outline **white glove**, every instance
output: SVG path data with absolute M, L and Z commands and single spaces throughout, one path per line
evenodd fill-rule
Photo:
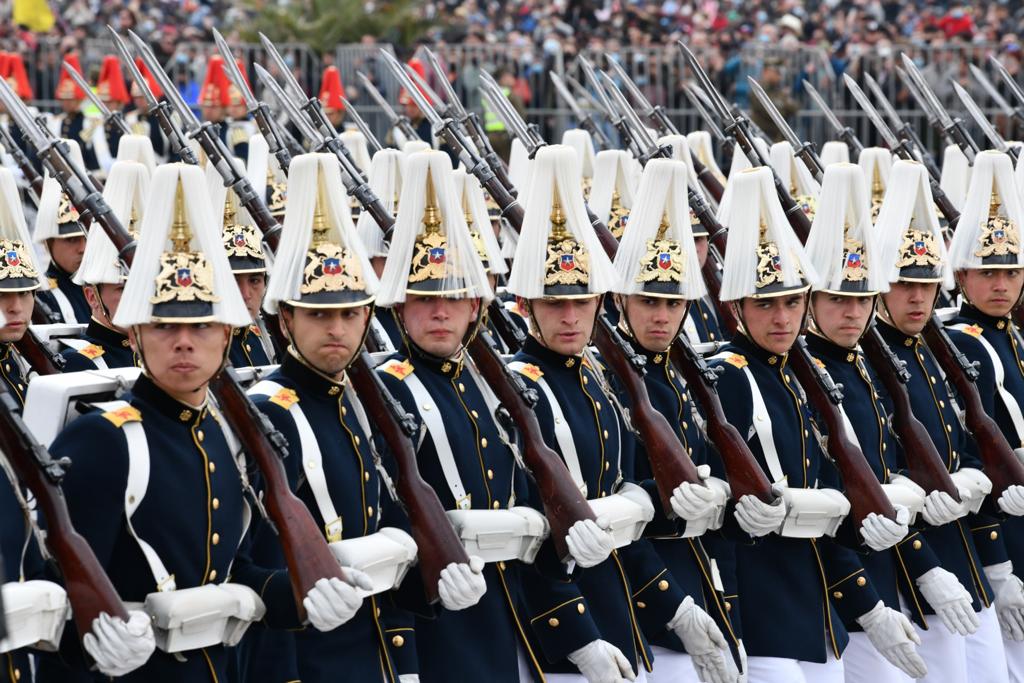
M 1012 562 L 1008 561 L 1002 563 L 985 567 L 985 572 L 992 586 L 995 597 L 994 604 L 1004 638 L 1019 642 L 1024 641 L 1024 584 L 1013 572 Z
M 128 610 L 128 622 L 102 612 L 93 622 L 90 632 L 84 635 L 82 642 L 84 649 L 94 661 L 96 669 L 106 676 L 117 677 L 124 676 L 145 664 L 155 650 L 156 645 L 149 615 L 139 610 Z
M 901 505 L 893 505 L 896 515 L 896 520 L 891 520 L 884 516 L 874 513 L 870 513 L 863 519 L 860 531 L 866 545 L 876 551 L 882 551 L 895 545 L 905 538 L 909 530 L 910 513 L 906 507 Z
M 941 526 L 952 522 L 964 516 L 968 510 L 967 503 L 962 499 L 959 503 L 946 493 L 937 490 L 929 493 L 925 498 L 924 507 L 922 515 L 928 524 L 934 526 Z
M 477 604 L 486 591 L 487 587 L 482 572 L 485 564 L 481 558 L 476 556 L 470 556 L 469 563 L 451 563 L 441 572 L 438 584 L 438 590 L 442 605 L 450 611 L 462 610 Z
M 927 666 L 917 651 L 916 645 L 920 645 L 921 641 L 909 619 L 900 612 L 885 606 L 880 600 L 872 610 L 857 618 L 857 622 L 861 625 L 873 646 L 886 660 L 912 678 L 923 678 L 927 673 Z
M 616 545 L 613 538 L 606 530 L 609 521 L 602 517 L 595 520 L 580 520 L 573 524 L 566 537 L 566 543 L 571 556 L 580 567 L 587 568 L 595 566 L 606 560 Z
M 418 674 L 400 674 L 399 677 L 399 683 L 419 683 L 420 681 Z
M 963 468 L 950 474 L 958 489 L 961 500 L 966 503 L 970 512 L 976 513 L 980 510 L 985 498 L 992 490 L 992 482 L 982 471 L 975 468 Z
M 306 610 L 309 623 L 319 632 L 329 632 L 350 620 L 357 613 L 363 602 L 355 586 L 338 578 L 320 578 L 309 591 L 303 600 L 303 605 Z M 362 572 L 349 571 L 356 576 L 357 581 L 362 580 L 365 575 L 361 576 Z
M 970 595 L 960 583 L 954 574 L 940 567 L 935 567 L 916 579 L 916 583 L 922 595 L 952 634 L 966 636 L 974 633 L 980 626 L 979 616 L 974 612 Z
M 755 496 L 751 495 L 744 495 L 737 502 L 734 514 L 737 522 L 741 528 L 753 537 L 761 537 L 779 529 L 785 520 L 787 511 L 786 506 L 781 496 L 770 504 L 765 503 Z
M 706 518 L 718 507 L 723 506 L 728 498 L 728 484 L 714 478 L 710 477 L 710 466 L 702 465 L 696 469 L 703 484 L 693 484 L 685 481 L 673 491 L 671 502 L 672 508 L 676 515 L 684 520 L 689 521 Z M 712 486 L 712 480 L 717 484 Z M 722 486 L 718 482 L 724 484 L 724 491 Z
M 737 683 L 739 674 L 726 641 L 714 620 L 702 609 L 694 603 L 692 597 L 688 596 L 681 603 L 672 619 L 667 625 L 681 640 L 692 660 L 700 681 L 707 683 Z
M 604 640 L 596 640 L 571 653 L 567 657 L 579 670 L 588 683 L 621 683 L 625 681 L 634 681 L 636 677 L 628 660 L 618 648 Z
M 1024 516 L 1024 486 L 1018 485 L 1012 485 L 1007 487 L 999 498 L 997 502 L 1000 509 L 1007 514 L 1013 516 Z

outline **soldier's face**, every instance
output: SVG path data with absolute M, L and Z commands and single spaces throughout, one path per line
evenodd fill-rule
M 899 282 L 893 284 L 888 292 L 882 295 L 885 312 L 883 316 L 895 327 L 907 335 L 915 335 L 921 332 L 927 324 L 930 318 L 938 289 L 938 283 Z
M 68 273 L 73 273 L 77 271 L 81 264 L 86 244 L 86 237 L 82 236 L 48 240 L 49 249 L 52 260 L 64 271 Z
M 124 329 L 114 327 L 112 319 L 116 314 L 124 288 L 123 284 L 104 283 L 96 286 L 85 286 L 83 290 L 91 311 L 92 317 L 104 324 L 126 334 Z
M 538 299 L 530 302 L 532 311 L 532 334 L 543 344 L 557 353 L 564 355 L 578 355 L 582 353 L 591 338 L 598 308 L 601 300 L 600 295 L 581 299 Z M 528 309 L 524 303 L 523 308 Z
M 708 256 L 708 237 L 705 236 L 694 237 L 694 241 L 699 263 L 703 268 Z
M 740 305 L 742 319 L 748 335 L 758 346 L 772 353 L 783 354 L 790 350 L 800 332 L 807 304 L 807 296 L 802 293 L 766 298 L 744 298 Z
M 983 313 L 990 316 L 1001 317 L 1008 315 L 1019 299 L 1024 285 L 1024 269 L 973 269 L 959 272 L 960 285 L 967 299 Z
M 301 355 L 319 371 L 331 376 L 338 376 L 348 365 L 360 348 L 370 311 L 368 306 L 348 308 L 309 309 L 300 307 L 291 309 L 282 308 L 280 321 L 286 334 L 291 330 L 291 338 Z
M 647 350 L 653 352 L 661 352 L 668 349 L 680 329 L 687 310 L 685 300 L 673 298 L 665 298 L 640 295 L 631 295 L 624 300 L 624 313 L 637 341 Z
M 58 101 L 62 111 L 66 114 L 72 114 L 78 111 L 80 107 L 79 101 L 72 99 L 61 99 Z
M 480 299 L 454 299 L 430 296 L 408 295 L 404 304 L 396 307 L 403 322 L 406 332 L 415 344 L 428 353 L 437 357 L 444 358 L 450 357 L 458 351 L 472 323 L 476 320 L 480 304 Z
M 816 325 L 826 338 L 843 347 L 852 349 L 856 346 L 870 318 L 873 308 L 874 297 L 846 296 L 817 291 L 813 296 L 812 314 Z
M 155 323 L 133 328 L 130 333 L 132 348 L 143 357 L 146 372 L 158 386 L 178 401 L 195 406 L 205 401 L 208 383 L 220 368 L 231 337 L 231 327 L 217 323 Z
M 235 279 L 247 309 L 251 317 L 255 320 L 259 315 L 260 308 L 266 289 L 266 278 L 264 273 L 240 273 L 235 275 Z
M 5 325 L 0 330 L 0 342 L 18 342 L 24 334 L 31 319 L 34 306 L 34 296 L 32 291 L 24 292 L 7 292 L 0 295 L 0 308 L 6 321 Z

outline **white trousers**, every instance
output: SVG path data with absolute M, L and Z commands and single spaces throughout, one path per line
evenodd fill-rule
M 654 665 L 653 672 L 647 676 L 649 683 L 701 683 L 691 658 L 688 654 L 675 651 L 658 646 L 651 646 L 654 657 Z
M 942 624 L 938 617 L 931 617 L 928 631 L 916 628 L 923 644 L 917 649 L 929 668 L 927 676 L 920 680 L 926 683 L 1005 683 L 1009 682 L 1001 634 L 994 609 L 990 607 L 981 611 L 978 616 L 981 624 L 977 632 L 967 637 L 951 634 Z
M 1009 679 L 1011 683 L 1024 683 L 1024 642 L 1018 642 L 1004 639 L 1003 643 L 1006 654 L 1006 658 L 1009 675 Z
M 517 652 L 519 679 L 521 683 L 532 683 L 533 679 L 531 673 L 532 667 L 528 662 L 521 646 L 517 648 Z M 577 673 L 571 674 L 545 674 L 545 678 L 548 683 L 588 683 L 583 675 Z M 642 664 L 640 664 L 640 670 L 635 678 L 636 683 L 651 683 Z
M 861 632 L 849 632 L 850 641 L 842 655 L 846 683 L 912 683 L 913 679 L 888 661 L 876 650 L 865 633 Z
M 842 661 L 836 659 L 830 651 L 828 660 L 824 663 L 815 663 L 775 657 L 748 657 L 748 683 L 844 683 L 844 666 Z

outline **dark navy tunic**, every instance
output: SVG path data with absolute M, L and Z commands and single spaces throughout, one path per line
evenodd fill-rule
M 234 329 L 229 352 L 229 359 L 233 367 L 254 367 L 270 365 L 271 361 L 266 352 L 261 339 L 262 331 L 257 325 L 253 324 L 247 327 Z
M 36 294 L 51 310 L 60 317 L 61 321 L 67 324 L 86 324 L 91 320 L 92 314 L 82 288 L 72 280 L 72 275 L 60 268 L 55 262 L 51 262 L 46 274 L 50 281 L 51 289 L 58 289 L 67 299 L 74 313 L 74 319 L 65 319 L 56 297 L 52 291 L 40 291 Z
M 86 333 L 80 338 L 89 345 L 80 349 L 67 347 L 61 353 L 65 361 L 64 372 L 74 372 L 98 369 L 95 358 L 101 358 L 108 368 L 136 367 L 139 361 L 131 347 L 127 336 L 99 322 L 94 318 L 89 321 Z

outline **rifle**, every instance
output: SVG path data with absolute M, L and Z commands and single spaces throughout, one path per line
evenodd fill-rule
M 976 144 L 968 134 L 960 118 L 952 118 L 937 98 L 914 62 L 904 52 L 901 56 L 907 77 L 915 84 L 917 93 L 923 98 L 919 101 L 922 107 L 931 113 L 933 125 L 936 129 L 964 151 L 970 164 L 973 165 L 975 155 L 979 150 Z
M 596 122 L 592 114 L 584 112 L 561 78 L 556 72 L 552 71 L 549 75 L 558 95 L 570 108 L 580 127 L 588 132 L 595 141 L 603 148 L 609 148 L 611 144 L 604 132 Z
M 99 111 L 105 128 L 112 125 L 120 131 L 122 135 L 127 135 L 131 132 L 124 120 L 122 112 L 112 112 L 94 92 L 79 72 L 72 67 L 66 60 L 63 64 L 63 69 L 75 83 L 85 94 L 87 98 Z
M 271 60 L 282 75 L 286 85 L 285 93 L 290 88 L 296 97 L 293 101 L 297 104 L 305 97 L 305 102 L 298 106 L 306 115 L 310 123 L 317 128 L 325 139 L 338 138 L 338 133 L 328 118 L 319 99 L 315 97 L 306 97 L 292 71 L 271 41 L 264 35 L 260 33 L 261 42 Z M 350 167 L 345 167 L 347 173 L 350 169 L 355 172 L 354 180 L 366 180 L 347 147 L 342 143 L 334 150 L 343 154 L 350 163 Z
M 970 94 L 954 81 L 953 86 L 956 93 L 965 107 L 968 113 L 982 131 L 985 136 L 993 145 L 995 149 L 1010 156 L 1016 165 L 1019 156 L 1017 146 L 1010 147 L 983 113 Z
M 306 619 L 302 600 L 320 578 L 343 578 L 340 566 L 327 546 L 324 536 L 305 504 L 291 491 L 282 462 L 287 455 L 287 447 L 283 437 L 258 410 L 243 390 L 234 372 L 228 368 L 210 382 L 210 387 L 224 415 L 244 450 L 258 465 L 265 483 L 265 501 L 272 523 L 279 533 L 300 620 Z M 73 202 L 84 192 L 80 180 L 81 171 L 69 161 L 64 144 L 37 129 L 27 133 L 42 156 L 55 171 L 55 175 Z M 134 256 L 135 244 L 124 226 L 99 194 L 95 192 L 90 204 L 96 208 L 95 218 L 115 247 L 124 266 L 129 269 Z M 0 82 L 0 100 L 16 121 L 29 116 L 27 109 L 15 96 L 6 82 Z
M 1009 104 L 1009 103 L 995 87 L 983 71 L 976 64 L 969 64 L 969 68 L 976 81 L 980 84 L 998 108 L 1010 119 L 1015 119 L 1019 122 L 1024 122 L 1024 114 Z
M 170 105 L 165 101 L 158 101 L 129 52 L 121 37 L 108 25 L 108 30 L 112 37 L 120 59 L 125 68 L 142 94 L 147 103 L 147 115 L 156 116 L 159 125 L 168 142 L 171 153 L 179 158 L 184 163 L 192 165 L 198 165 L 199 161 L 193 149 L 188 145 L 184 135 L 171 116 Z
M 239 91 L 244 99 L 248 113 L 252 116 L 267 143 L 269 151 L 277 160 L 279 168 L 284 172 L 288 169 L 291 161 L 291 154 L 283 138 L 283 133 L 279 124 L 274 118 L 266 104 L 256 99 L 239 69 L 228 45 L 219 32 L 214 27 L 213 32 L 217 48 L 224 60 L 228 77 Z
M 771 99 L 753 77 L 748 76 L 747 80 L 753 94 L 760 103 L 785 140 L 791 145 L 795 156 L 803 162 L 820 183 L 823 174 L 824 168 L 811 143 L 800 140 L 779 111 Z
M 584 57 L 578 56 L 578 62 L 584 73 L 584 77 L 594 90 L 597 96 L 597 101 L 600 102 L 601 108 L 618 133 L 621 145 L 629 150 L 636 158 L 640 159 L 641 149 L 634 139 L 624 115 L 620 113 L 613 107 L 603 86 L 597 77 L 593 66 Z M 642 164 L 647 160 L 641 160 Z
M 920 163 L 911 150 L 907 139 L 899 140 L 882 118 L 863 91 L 847 73 L 844 77 L 846 86 L 881 136 L 885 143 L 893 153 L 904 159 Z M 959 218 L 959 213 L 941 187 L 937 178 L 929 175 L 929 182 L 932 194 L 933 200 L 947 220 L 953 230 Z
M 311 143 L 314 150 L 323 153 L 332 153 L 338 160 L 342 171 L 341 176 L 348 195 L 354 197 L 373 218 L 385 233 L 385 237 L 389 238 L 394 222 L 394 218 L 369 186 L 345 149 L 344 145 L 337 136 L 325 137 L 300 111 L 294 101 L 289 98 L 282 88 L 262 66 L 256 64 L 255 68 L 257 75 L 267 88 L 276 96 L 289 117 L 299 130 Z
M 22 336 L 14 345 L 18 352 L 26 361 L 34 372 L 40 375 L 47 375 L 60 374 L 65 366 L 66 362 L 62 355 L 53 352 L 41 341 L 29 327 Z
M 941 179 L 939 167 L 934 158 L 922 141 L 913 126 L 901 119 L 872 75 L 865 70 L 865 82 L 884 112 L 894 130 L 901 139 L 909 141 L 916 151 L 916 158 L 924 164 L 933 178 Z
M 371 130 L 366 122 L 351 103 L 342 95 L 341 100 L 349 116 L 356 125 L 357 129 L 363 134 L 374 153 L 383 149 L 383 147 Z
M 1012 107 L 1013 115 L 1019 121 L 1024 122 L 1024 110 L 1021 105 L 1024 105 L 1024 91 L 1005 67 L 994 55 L 989 55 L 990 64 L 995 68 L 1001 79 L 1013 95 L 1017 102 L 1017 106 Z
M 355 72 L 366 91 L 380 108 L 392 127 L 397 127 L 408 140 L 420 140 L 418 133 L 412 128 L 410 120 L 405 116 L 397 114 L 391 106 L 383 96 L 370 81 L 368 77 L 360 71 Z
M 797 234 L 808 234 L 810 229 L 810 221 L 803 209 L 789 193 L 767 159 L 763 157 L 753 141 L 754 135 L 748 119 L 740 114 L 735 114 L 718 92 L 697 59 L 680 40 L 678 45 L 720 120 L 726 123 L 723 131 L 734 139 L 754 166 L 764 166 L 772 170 L 776 191 L 787 219 Z
M 445 93 L 448 104 L 448 109 L 443 115 L 454 120 L 464 128 L 476 145 L 485 160 L 497 176 L 500 183 L 507 188 L 512 186 L 505 163 L 496 153 L 478 117 L 475 112 L 468 112 L 463 106 L 447 78 L 435 54 L 430 49 L 425 49 L 426 56 Z
M 512 320 L 511 315 L 505 308 L 497 297 L 488 304 L 487 313 L 487 318 L 493 325 L 498 335 L 510 353 L 516 353 L 525 345 L 526 336 L 518 325 Z
M 12 487 L 22 483 L 32 494 L 46 522 L 45 546 L 56 560 L 61 572 L 78 633 L 81 638 L 91 632 L 93 621 L 102 613 L 127 621 L 128 613 L 112 583 L 87 542 L 74 528 L 60 484 L 69 462 L 66 458 L 56 462 L 35 438 L 21 417 L 15 400 L 6 389 L 0 389 L 0 448 L 15 473 L 17 481 L 11 481 Z
M 830 124 L 836 132 L 839 139 L 846 143 L 853 152 L 858 156 L 864 148 L 864 146 L 851 127 L 842 125 L 837 116 L 827 104 L 822 96 L 810 82 L 805 79 L 802 82 L 805 89 L 821 110 Z
M 231 153 L 221 138 L 215 125 L 209 122 L 200 122 L 161 67 L 156 57 L 146 43 L 133 32 L 128 33 L 145 64 L 159 84 L 167 100 L 178 115 L 189 136 L 198 142 L 208 157 L 208 161 L 220 174 L 226 187 L 230 188 L 263 234 L 263 238 L 272 251 L 276 251 L 282 228 L 269 211 L 262 196 L 257 193 L 245 174 L 235 164 Z
M 37 205 L 42 192 L 44 180 L 23 150 L 16 142 L 7 128 L 0 126 L 0 144 L 12 157 L 33 191 L 33 196 Z

